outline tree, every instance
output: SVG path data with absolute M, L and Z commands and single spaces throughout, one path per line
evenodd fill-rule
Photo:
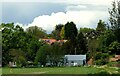
M 96 30 L 101 33 L 105 31 L 106 29 L 106 24 L 101 20 L 99 20 Z
M 60 34 L 63 26 L 65 25 L 60 24 L 55 26 L 55 30 L 52 31 L 52 34 L 55 39 L 60 40 L 61 38 Z
M 109 50 L 110 50 L 112 54 L 116 54 L 119 55 L 120 53 L 120 43 L 119 43 L 116 41 L 112 42 L 109 46 Z
M 51 47 L 50 45 L 49 54 L 49 58 L 50 56 L 49 61 L 55 65 L 53 66 L 57 66 L 60 61 L 61 63 L 61 59 L 64 57 L 65 54 L 63 50 L 62 50 L 60 45 L 58 43 L 54 43 L 54 45 L 53 43 Z
M 113 29 L 116 36 L 117 41 L 120 42 L 120 1 L 113 1 L 112 6 L 113 6 L 110 10 L 109 8 L 110 19 L 109 20 L 111 25 L 112 31 Z
M 10 48 L 9 53 L 11 60 L 12 61 L 17 63 L 17 67 L 21 67 L 26 65 L 26 60 L 25 55 L 23 51 L 20 50 L 22 49 L 11 49 Z
M 100 35 L 99 38 L 103 45 L 103 47 L 108 47 L 112 42 L 116 40 L 116 38 L 114 32 L 111 30 L 106 30 L 103 35 Z
M 38 64 L 39 61 L 41 64 L 42 65 L 44 65 L 44 67 L 47 62 L 47 55 L 49 55 L 49 51 L 47 51 L 51 48 L 50 47 L 49 45 L 43 45 L 45 46 L 41 46 L 39 50 L 37 51 L 35 59 L 35 63 Z
M 95 29 L 89 28 L 80 28 L 79 33 L 82 32 L 84 34 L 89 33 Z
M 61 39 L 64 39 L 65 37 L 65 29 L 64 28 L 66 27 L 63 26 L 60 33 Z
M 76 50 L 77 54 L 86 54 L 88 49 L 87 48 L 87 41 L 82 32 L 80 32 L 77 37 L 76 42 L 76 46 L 77 46 Z
M 3 64 L 2 64 L 3 66 L 8 64 L 9 60 L 10 62 L 12 58 L 10 55 L 10 53 L 9 55 L 5 53 L 9 53 L 12 48 L 13 49 L 17 49 L 13 51 L 15 51 L 19 54 L 20 53 L 16 51 L 20 50 L 19 51 L 24 53 L 25 56 L 19 56 L 21 61 L 18 62 L 29 61 L 34 61 L 34 60 L 36 53 L 41 45 L 42 45 L 42 42 L 38 41 L 40 40 L 38 39 L 30 33 L 25 32 L 23 28 L 18 25 L 15 26 L 14 23 L 10 23 L 6 24 L 1 24 L 2 28 L 3 28 L 2 31 L 2 41 L 3 45 L 2 46 L 2 60 Z
M 67 22 L 65 25 L 65 29 L 64 27 L 65 31 L 65 38 L 70 40 L 74 40 L 77 35 L 78 32 L 77 31 L 76 25 L 72 22 Z
M 39 39 L 39 38 L 43 38 L 46 37 L 46 31 L 41 28 L 41 27 L 36 26 L 32 26 L 26 29 L 26 31 L 30 34 L 34 36 Z
M 14 28 L 14 24 L 12 23 L 5 24 L 3 23 L 1 24 L 2 28 L 2 65 L 5 66 L 3 65 L 8 64 L 8 62 L 10 59 L 8 53 L 10 52 L 8 51 L 11 47 L 11 42 L 10 44 L 12 36 Z

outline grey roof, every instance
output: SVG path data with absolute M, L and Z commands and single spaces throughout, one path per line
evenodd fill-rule
M 65 57 L 69 60 L 86 60 L 86 55 L 65 55 Z

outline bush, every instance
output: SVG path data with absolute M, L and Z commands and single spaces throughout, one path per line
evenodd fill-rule
M 94 57 L 94 63 L 97 65 L 104 65 L 108 63 L 109 57 L 108 53 L 102 53 L 101 52 L 97 53 Z
M 17 67 L 21 67 L 26 66 L 26 61 L 25 57 L 21 56 L 19 56 L 17 62 Z

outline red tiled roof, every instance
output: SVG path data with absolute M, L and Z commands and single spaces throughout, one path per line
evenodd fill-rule
M 50 44 L 58 41 L 55 39 L 41 39 L 44 40 L 46 43 Z
M 60 43 L 61 42 L 66 42 L 68 40 L 58 40 L 58 41 L 55 39 L 39 39 L 45 41 L 47 44 L 51 44 L 56 42 Z

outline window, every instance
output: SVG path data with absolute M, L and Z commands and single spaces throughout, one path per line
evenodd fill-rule
M 74 61 L 71 61 L 71 63 L 74 63 Z

